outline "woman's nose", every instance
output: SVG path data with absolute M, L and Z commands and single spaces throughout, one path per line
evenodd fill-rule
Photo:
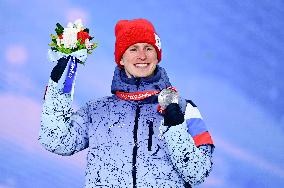
M 146 54 L 144 50 L 139 50 L 138 53 L 138 58 L 142 60 L 145 60 L 147 58 Z

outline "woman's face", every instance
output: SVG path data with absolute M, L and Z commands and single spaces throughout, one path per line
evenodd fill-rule
M 147 77 L 151 76 L 156 68 L 158 61 L 157 57 L 157 53 L 155 49 L 151 44 L 145 43 L 136 43 L 128 48 L 123 55 L 120 64 L 123 65 L 126 73 L 129 78 L 133 76 L 134 77 Z

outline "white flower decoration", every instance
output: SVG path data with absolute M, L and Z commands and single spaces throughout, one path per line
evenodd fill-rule
M 92 43 L 90 43 L 89 39 L 85 39 L 85 45 L 87 49 L 91 49 L 92 45 Z
M 62 43 L 63 43 L 65 48 L 76 48 L 77 38 L 77 29 L 75 28 L 71 28 L 67 27 L 69 28 L 65 28 L 63 34 L 63 38 Z
M 67 28 L 73 28 L 73 24 L 74 23 L 70 22 L 67 24 Z
M 84 29 L 84 27 L 82 23 L 82 20 L 80 19 L 76 19 L 78 20 L 75 20 L 74 24 L 76 28 L 80 31 Z

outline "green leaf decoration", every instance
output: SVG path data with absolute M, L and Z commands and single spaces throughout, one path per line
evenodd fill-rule
M 56 44 L 52 42 L 53 43 L 48 44 L 48 46 L 56 47 L 57 44 Z
M 55 35 L 52 34 L 50 35 L 52 39 L 56 39 L 59 38 Z
M 56 44 L 57 42 L 57 40 L 56 39 L 52 39 L 52 42 Z
M 64 29 L 59 23 L 56 24 L 57 28 L 56 26 L 55 31 L 57 34 L 57 35 L 61 35 L 63 33 Z

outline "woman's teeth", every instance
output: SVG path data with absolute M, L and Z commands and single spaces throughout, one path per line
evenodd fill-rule
M 146 64 L 135 64 L 136 67 L 145 67 L 149 64 L 144 63 Z

